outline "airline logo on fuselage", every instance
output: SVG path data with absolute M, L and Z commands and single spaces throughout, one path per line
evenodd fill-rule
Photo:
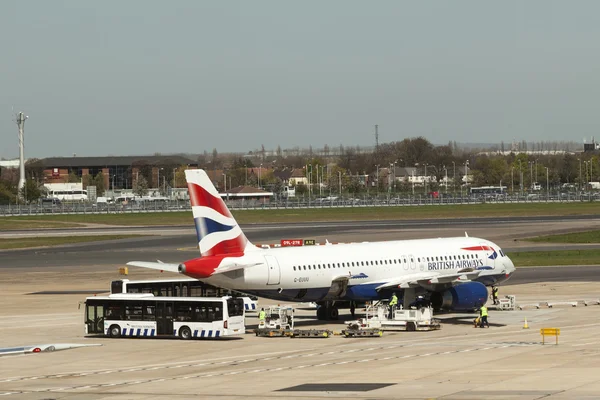
M 351 274 L 350 279 L 364 279 L 368 278 L 368 274 L 367 276 L 366 274 L 361 272 L 362 273 L 360 273 L 356 275 L 352 275 Z
M 439 270 L 456 269 L 471 268 L 475 268 L 483 266 L 483 260 L 479 259 L 472 259 L 468 260 L 454 260 L 448 261 L 428 262 L 428 270 Z

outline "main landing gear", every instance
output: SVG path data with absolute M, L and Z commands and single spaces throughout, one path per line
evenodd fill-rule
M 335 306 L 333 301 L 326 301 L 317 303 L 318 306 L 317 311 L 317 320 L 337 320 L 339 317 L 339 309 Z

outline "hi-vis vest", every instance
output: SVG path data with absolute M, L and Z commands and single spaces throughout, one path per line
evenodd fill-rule
M 484 306 L 483 305 L 480 309 L 482 318 L 484 316 L 488 316 L 488 311 L 486 307 Z
M 266 316 L 266 315 L 265 311 L 260 311 L 259 314 L 259 320 L 264 320 Z
M 389 303 L 390 306 L 393 306 L 397 304 L 398 302 L 397 296 L 393 295 Z

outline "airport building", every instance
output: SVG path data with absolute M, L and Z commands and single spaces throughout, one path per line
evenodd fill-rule
M 44 184 L 61 183 L 66 183 L 73 174 L 82 179 L 86 176 L 95 176 L 101 172 L 104 177 L 104 185 L 106 189 L 116 190 L 131 189 L 135 186 L 140 175 L 144 175 L 148 182 L 149 187 L 155 188 L 162 187 L 175 187 L 174 177 L 176 169 L 181 167 L 192 168 L 197 168 L 197 162 L 186 157 L 178 155 L 157 155 L 155 156 L 118 156 L 96 157 L 53 157 L 40 160 L 43 170 Z

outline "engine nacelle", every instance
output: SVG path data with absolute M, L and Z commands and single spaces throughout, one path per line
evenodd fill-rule
M 455 286 L 442 292 L 436 292 L 431 295 L 432 306 L 436 309 L 444 309 L 458 311 L 471 311 L 476 310 L 486 303 L 488 296 L 488 290 L 484 284 L 477 282 L 467 282 Z

